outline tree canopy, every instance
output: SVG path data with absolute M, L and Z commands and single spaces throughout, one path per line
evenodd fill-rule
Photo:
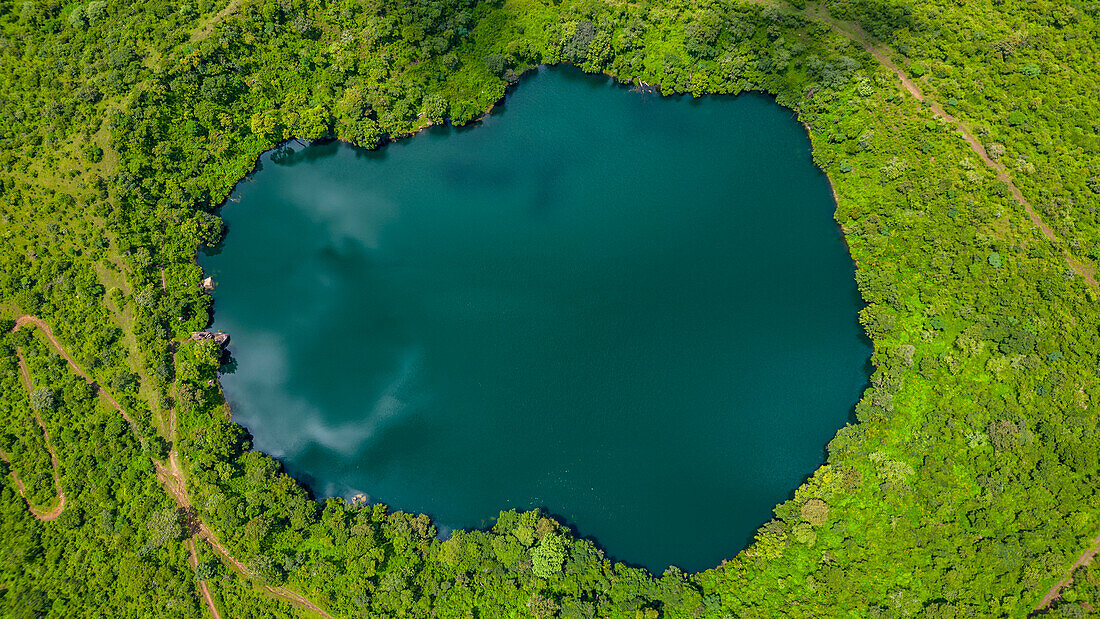
M 1090 279 L 1100 256 L 1100 127 L 1097 123 L 1097 3 L 829 0 L 823 5 L 696 0 L 670 2 L 274 0 L 61 3 L 48 1 L 0 5 L 0 326 L 0 511 L 0 608 L 9 616 L 203 614 L 210 604 L 231 616 L 295 616 L 310 604 L 333 616 L 680 617 L 1027 615 L 1100 532 L 1096 395 L 1100 374 L 1097 291 Z M 653 574 L 610 559 L 596 546 L 541 512 L 501 512 L 489 530 L 455 531 L 444 541 L 428 517 L 333 497 L 318 501 L 233 423 L 217 383 L 219 356 L 213 345 L 189 339 L 208 325 L 212 300 L 202 289 L 195 248 L 216 245 L 224 234 L 217 210 L 263 152 L 289 140 L 341 139 L 372 149 L 434 123 L 468 124 L 500 100 L 523 72 L 541 63 L 566 63 L 672 95 L 770 94 L 808 126 L 815 161 L 832 181 L 865 308 L 858 317 L 874 343 L 873 374 L 851 422 L 828 444 L 828 460 L 759 529 L 752 544 L 706 572 Z M 1085 567 L 1052 607 L 1072 616 L 1096 608 L 1095 568 Z M 39 327 L 10 332 L 11 318 L 36 314 L 104 394 L 76 373 Z M 67 500 L 59 517 L 41 521 L 27 508 L 56 506 L 55 472 Z M 179 509 L 173 465 L 185 479 L 192 510 Z M 927 100 L 920 102 L 882 61 L 895 63 Z M 29 392 L 20 380 L 19 351 L 37 388 Z

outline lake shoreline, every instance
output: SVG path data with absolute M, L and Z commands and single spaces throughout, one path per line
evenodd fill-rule
M 474 527 L 504 505 L 566 515 L 569 526 L 631 563 L 659 571 L 669 563 L 702 570 L 737 554 L 777 502 L 824 461 L 824 445 L 845 422 L 865 380 L 852 262 L 833 231 L 833 207 L 791 114 L 771 97 L 652 97 L 624 92 L 630 85 L 564 68 L 529 77 L 497 117 L 471 131 L 443 129 L 381 156 L 333 141 L 311 145 L 294 139 L 267 153 L 223 217 L 232 233 L 219 256 L 201 261 L 219 280 L 216 327 L 234 334 L 237 373 L 223 376 L 234 418 L 251 430 L 257 449 L 284 454 L 283 462 L 321 498 L 359 493 L 459 528 Z M 823 398 L 829 413 L 798 424 L 806 448 L 778 459 L 758 440 L 809 409 L 801 388 L 776 387 L 792 371 Z M 728 457 L 731 443 L 745 440 L 754 459 L 688 483 L 643 453 L 697 453 L 702 463 Z M 720 543 L 688 533 L 653 546 L 656 523 L 671 529 L 687 513 L 721 535 Z M 826 369 L 804 354 L 775 355 L 808 347 L 838 349 L 851 361 Z M 753 469 L 773 482 L 750 503 L 733 499 L 749 494 L 738 471 Z M 435 430 L 454 414 L 469 422 L 438 443 Z M 277 384 L 255 375 L 265 365 L 289 369 Z M 316 389 L 317 365 L 328 363 L 326 382 L 356 388 Z M 628 441 L 617 440 L 627 413 L 641 420 Z M 415 444 L 433 445 L 432 456 L 408 457 Z M 519 360 L 516 342 L 542 342 Z M 439 405 L 416 405 L 420 393 L 439 396 Z M 405 323 L 422 315 L 447 329 Z M 294 301 L 314 297 L 337 314 Z M 639 475 L 654 482 L 647 493 L 632 485 Z M 301 334 L 289 326 L 302 322 L 323 327 Z M 388 412 L 375 418 L 381 386 Z M 765 337 L 738 335 L 731 321 Z M 775 247 L 787 247 L 783 261 L 770 259 Z M 323 285 L 356 280 L 355 290 Z M 386 473 L 390 462 L 411 473 Z M 510 445 L 526 445 L 517 461 Z M 476 471 L 499 471 L 493 482 Z M 441 485 L 459 492 L 423 491 Z M 303 375 L 301 359 L 315 359 Z M 444 241 L 423 248 L 425 237 Z M 388 265 L 403 265 L 397 278 Z M 663 412 L 678 410 L 674 423 Z

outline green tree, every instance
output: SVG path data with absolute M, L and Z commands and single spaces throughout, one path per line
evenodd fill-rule
M 150 531 L 150 544 L 156 547 L 161 547 L 171 542 L 178 541 L 183 535 L 183 528 L 179 511 L 171 506 L 154 512 L 146 524 L 146 528 Z
M 55 408 L 56 402 L 52 389 L 42 387 L 36 389 L 31 393 L 30 397 L 32 409 L 37 410 L 46 410 Z
M 560 572 L 566 556 L 566 546 L 564 538 L 556 533 L 549 533 L 543 537 L 531 552 L 532 568 L 534 574 L 542 578 L 547 578 Z
M 247 568 L 250 575 L 264 583 L 277 585 L 283 583 L 285 575 L 282 569 L 273 558 L 264 554 L 260 554 L 252 557 L 247 564 Z
M 829 507 L 826 502 L 818 498 L 813 498 L 806 501 L 801 507 L 800 514 L 805 521 L 816 527 L 822 526 L 827 522 L 829 514 Z
M 327 108 L 321 105 L 318 105 L 307 109 L 300 113 L 297 123 L 294 128 L 294 133 L 297 137 L 308 140 L 314 140 L 329 137 L 331 137 L 332 118 Z
M 424 115 L 435 124 L 442 123 L 445 119 L 449 109 L 447 102 L 443 97 L 437 94 L 426 96 L 424 102 Z

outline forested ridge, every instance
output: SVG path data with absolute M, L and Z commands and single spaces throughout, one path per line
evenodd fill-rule
M 1096 565 L 1077 567 L 1072 584 L 1043 601 L 1100 533 L 1096 396 L 1100 381 L 1097 295 L 1087 280 L 1100 256 L 1100 127 L 1096 120 L 1099 3 L 829 1 L 822 5 L 709 1 L 524 0 L 411 2 L 283 0 L 179 3 L 100 0 L 72 3 L 0 1 L 0 481 L 0 614 L 7 616 L 292 616 L 321 613 L 352 617 L 516 617 L 1025 616 L 1035 611 L 1081 617 L 1100 609 Z M 654 574 L 608 559 L 597 546 L 541 512 L 502 512 L 489 531 L 456 531 L 444 542 L 428 517 L 333 498 L 317 501 L 273 459 L 252 449 L 247 431 L 233 423 L 217 383 L 220 348 L 188 337 L 209 324 L 210 304 L 194 254 L 225 235 L 217 210 L 262 153 L 286 141 L 340 139 L 373 149 L 434 123 L 473 123 L 533 66 L 563 62 L 678 97 L 765 91 L 807 123 L 817 164 L 830 176 L 865 307 L 859 317 L 874 345 L 873 374 L 851 422 L 829 443 L 827 460 L 758 531 L 753 544 L 707 572 Z M 921 103 L 864 47 L 855 23 L 927 96 Z M 1007 176 L 999 177 L 930 102 L 958 119 Z M 31 321 L 13 329 L 23 315 L 41 317 L 73 362 Z M 1044 235 L 1012 193 L 1015 186 L 1053 234 Z M 60 501 L 55 476 L 66 503 L 56 519 L 38 519 Z

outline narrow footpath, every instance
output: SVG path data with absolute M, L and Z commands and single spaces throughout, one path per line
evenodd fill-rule
M 188 541 L 192 564 L 197 566 L 197 553 L 194 547 L 194 536 L 199 537 L 209 543 L 212 549 L 237 571 L 245 575 L 249 573 L 247 567 L 230 553 L 218 540 L 214 533 L 196 514 L 190 502 L 187 492 L 185 478 L 175 450 L 175 420 L 173 411 L 170 420 L 173 448 L 166 463 L 153 460 L 158 480 L 184 513 L 192 536 Z M 27 325 L 32 325 L 40 330 L 60 356 L 69 364 L 72 370 L 95 388 L 102 399 L 110 404 L 128 423 L 140 442 L 144 444 L 147 439 L 139 434 L 132 419 L 115 399 L 84 372 L 52 333 L 47 323 L 34 315 L 22 315 L 17 318 L 13 332 Z M 268 592 L 326 619 L 332 619 L 332 616 L 303 596 L 285 587 L 264 586 Z M 198 587 L 213 617 L 221 619 L 221 615 L 215 605 L 206 582 L 200 582 Z M 24 374 L 24 382 L 29 387 L 29 374 Z M 51 446 L 50 450 L 56 467 L 57 459 Z M 61 506 L 57 510 L 59 515 L 65 499 L 62 493 Z M 23 485 L 17 480 L 17 488 Z M 30 505 L 30 509 L 33 514 L 35 509 Z
M 211 595 L 206 580 L 198 581 L 199 589 L 207 605 L 211 615 L 215 619 L 221 619 L 221 616 L 215 604 Z M 193 536 L 187 540 L 190 562 L 193 569 L 198 568 L 198 558 L 196 545 Z
M 1054 584 L 1051 588 L 1036 605 L 1033 610 L 1033 614 L 1040 613 L 1048 608 L 1055 601 L 1060 599 L 1062 590 L 1073 582 L 1072 574 L 1078 568 L 1090 564 L 1100 552 L 1100 535 L 1092 540 L 1091 546 L 1082 553 L 1069 568 L 1069 575 L 1065 578 Z
M 51 508 L 32 505 L 26 494 L 25 486 L 14 469 L 10 472 L 18 492 L 28 504 L 28 509 L 34 517 L 41 521 L 50 521 L 59 517 L 63 512 L 67 499 L 61 485 L 60 474 L 60 461 L 52 442 L 49 433 L 39 411 L 32 408 L 32 413 L 44 436 L 44 444 L 50 456 L 52 465 L 52 474 L 57 497 L 55 505 Z M 16 352 L 22 382 L 29 395 L 33 393 L 33 383 L 21 349 L 17 347 Z M 11 461 L 6 453 L 0 452 L 0 457 L 10 465 Z M 17 330 L 22 326 L 18 321 L 13 331 Z
M 770 6 L 795 13 L 827 25 L 833 30 L 859 44 L 881 64 L 896 75 L 907 92 L 917 100 L 927 104 L 932 112 L 952 124 L 985 165 L 994 171 L 998 179 L 1006 184 L 1015 200 L 1022 205 L 1033 224 L 1041 231 L 1045 238 L 1057 247 L 1063 247 L 1052 228 L 1044 222 L 1010 177 L 1004 165 L 991 158 L 985 148 L 967 125 L 949 113 L 936 101 L 926 97 L 914 81 L 890 59 L 894 52 L 890 47 L 868 35 L 859 24 L 835 19 L 829 14 L 828 9 L 819 3 L 807 3 L 805 9 L 799 11 L 787 6 L 778 5 L 774 0 L 744 0 L 750 2 Z M 1100 536 L 1099 534 L 1070 567 L 1068 576 L 1054 585 L 1042 598 L 1034 608 L 1035 614 L 1044 611 L 1060 596 L 1061 590 L 1072 582 L 1072 572 L 1079 567 L 1091 563 L 1100 552 Z M 1100 290 L 1094 269 L 1078 259 L 1066 250 L 1061 249 L 1065 259 L 1071 268 L 1080 275 L 1093 290 Z
M 1051 227 L 1045 223 L 1013 181 L 1004 165 L 990 157 L 984 146 L 965 123 L 946 111 L 941 104 L 925 96 L 916 83 L 891 60 L 894 50 L 866 33 L 858 23 L 838 20 L 830 15 L 827 8 L 819 3 L 807 3 L 805 9 L 798 10 L 786 5 L 779 4 L 773 0 L 744 0 L 752 3 L 765 5 L 782 10 L 825 24 L 833 30 L 859 44 L 881 64 L 897 76 L 906 92 L 919 101 L 927 104 L 934 114 L 951 123 L 982 162 L 996 174 L 997 179 L 1005 183 L 1014 199 L 1023 207 L 1030 220 L 1041 232 L 1046 239 L 1059 248 L 1068 264 L 1095 291 L 1100 291 L 1094 268 L 1080 260 L 1065 249 Z
M 1060 242 L 1052 228 L 1043 221 L 1010 177 L 1004 165 L 991 158 L 983 144 L 978 140 L 966 124 L 949 113 L 937 102 L 924 96 L 919 88 L 891 59 L 892 49 L 866 34 L 858 24 L 851 22 L 842 22 L 831 17 L 826 8 L 819 4 L 807 4 L 805 11 L 806 15 L 828 25 L 834 30 L 861 44 L 878 62 L 896 74 L 906 90 L 919 101 L 927 103 L 933 112 L 948 122 L 953 124 L 973 151 L 977 154 L 984 164 L 995 172 L 998 179 L 1007 185 L 1012 195 L 1023 207 L 1032 222 L 1053 245 L 1061 247 Z M 1042 598 L 1034 608 L 1034 612 L 1044 611 L 1056 600 L 1060 598 L 1061 590 L 1072 582 L 1072 574 L 1077 568 L 1091 563 L 1100 552 L 1100 534 L 1069 568 L 1069 575 L 1054 585 Z M 1094 270 L 1063 249 L 1065 260 L 1094 290 L 1099 289 Z

